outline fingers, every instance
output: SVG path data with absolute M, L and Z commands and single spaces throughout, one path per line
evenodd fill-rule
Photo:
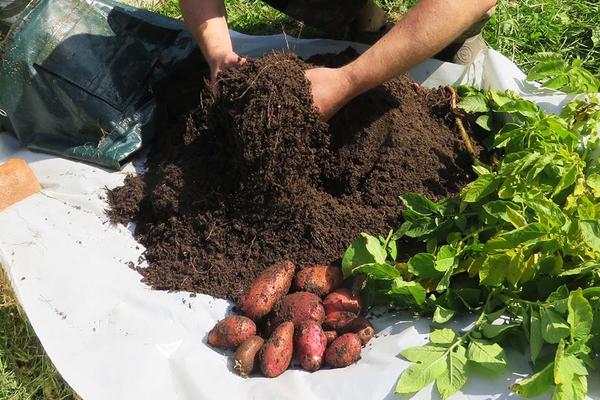
M 213 95 L 218 96 L 220 93 L 218 82 L 218 77 L 219 73 L 225 70 L 233 68 L 238 68 L 246 63 L 247 59 L 238 55 L 234 53 L 231 53 L 223 58 L 215 67 L 211 69 L 211 88 Z
M 236 59 L 231 59 L 225 60 L 221 65 L 219 70 L 223 70 L 231 68 L 236 68 L 241 66 L 246 62 L 246 58 L 240 57 L 239 55 Z

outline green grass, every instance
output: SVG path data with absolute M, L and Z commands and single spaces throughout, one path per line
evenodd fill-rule
M 505 0 L 499 2 L 496 14 L 487 27 L 485 33 L 485 37 L 491 47 L 497 49 L 512 59 L 524 70 L 529 70 L 535 62 L 535 54 L 541 52 L 557 52 L 570 61 L 575 58 L 583 59 L 585 67 L 596 73 L 600 73 L 600 1 L 596 0 L 539 0 L 511 1 Z
M 530 68 L 538 52 L 557 52 L 569 60 L 579 57 L 584 61 L 587 68 L 593 71 L 600 71 L 600 2 L 596 0 L 500 0 L 497 12 L 484 32 L 485 37 L 490 45 L 510 57 L 526 71 Z M 71 399 L 76 397 L 69 387 L 62 381 L 49 360 L 45 355 L 32 329 L 15 304 L 7 285 L 0 271 L 0 400 L 51 399 Z M 250 34 L 268 34 L 285 32 L 289 35 L 307 37 L 325 36 L 332 37 L 336 36 L 308 28 L 257 0 L 227 0 L 227 6 L 231 28 Z M 159 0 L 151 4 L 145 3 L 145 8 L 176 18 L 181 16 L 177 0 Z M 416 0 L 379 0 L 380 4 L 387 10 L 392 19 L 398 19 Z M 129 0 L 135 5 L 139 0 Z
M 291 35 L 297 35 L 300 31 L 302 25 L 275 9 L 258 0 L 232 0 L 226 2 L 230 24 L 232 28 L 244 33 L 253 34 L 272 34 L 285 32 Z

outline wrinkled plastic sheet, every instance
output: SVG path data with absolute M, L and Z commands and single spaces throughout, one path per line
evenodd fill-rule
M 430 321 L 405 314 L 385 314 L 373 320 L 378 334 L 366 347 L 359 362 L 342 370 L 322 370 L 313 374 L 300 370 L 290 370 L 274 380 L 258 377 L 242 379 L 231 371 L 227 355 L 206 345 L 207 331 L 230 310 L 231 303 L 203 295 L 191 297 L 189 293 L 170 293 L 151 290 L 140 282 L 140 275 L 128 267 L 129 262 L 136 264 L 145 249 L 132 238 L 131 227 L 111 226 L 105 215 L 105 189 L 119 186 L 127 174 L 140 169 L 143 159 L 130 163 L 118 173 L 81 163 L 25 150 L 9 135 L 0 135 L 0 162 L 12 157 L 27 159 L 41 183 L 44 191 L 0 213 L 0 260 L 12 283 L 17 296 L 46 351 L 66 381 L 86 400 L 103 399 L 392 399 L 397 378 L 409 363 L 396 356 L 402 349 L 426 343 Z M 464 83 L 491 90 L 513 90 L 536 101 L 550 112 L 558 112 L 568 99 L 565 95 L 544 90 L 524 82 L 524 74 L 505 57 L 494 51 L 487 51 L 469 68 L 430 60 L 411 71 L 413 77 L 429 86 L 452 83 Z M 242 54 L 259 55 L 271 50 L 291 48 L 302 56 L 344 50 L 349 43 L 324 40 L 296 40 L 282 36 L 252 37 L 233 33 L 235 47 Z M 508 351 L 510 369 L 499 377 L 475 377 L 456 395 L 456 399 L 508 399 L 510 384 L 531 372 L 525 355 Z M 593 376 L 589 378 L 591 398 L 600 398 L 599 381 Z M 439 398 L 431 386 L 414 397 L 418 399 Z M 460 328 L 469 322 L 468 318 L 454 326 Z

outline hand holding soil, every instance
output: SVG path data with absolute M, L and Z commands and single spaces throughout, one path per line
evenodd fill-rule
M 246 58 L 241 57 L 236 53 L 232 51 L 223 54 L 215 59 L 210 67 L 211 71 L 211 86 L 212 90 L 215 95 L 217 94 L 219 90 L 217 82 L 217 77 L 219 73 L 226 70 L 230 68 L 236 68 L 242 66 L 246 62 Z
M 341 68 L 313 68 L 305 71 L 306 79 L 310 82 L 314 106 L 321 116 L 322 121 L 327 121 L 333 117 L 354 95 L 355 90 L 351 81 Z

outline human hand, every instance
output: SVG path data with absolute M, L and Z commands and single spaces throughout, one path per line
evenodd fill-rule
M 220 54 L 214 57 L 209 64 L 210 64 L 211 76 L 211 86 L 214 93 L 217 94 L 218 90 L 216 80 L 218 73 L 224 70 L 231 68 L 236 68 L 241 66 L 246 62 L 246 58 L 244 58 L 232 51 L 230 51 Z
M 311 89 L 313 97 L 313 102 L 323 121 L 327 121 L 353 97 L 353 85 L 340 68 L 313 68 L 305 71 L 305 75 L 311 85 Z

